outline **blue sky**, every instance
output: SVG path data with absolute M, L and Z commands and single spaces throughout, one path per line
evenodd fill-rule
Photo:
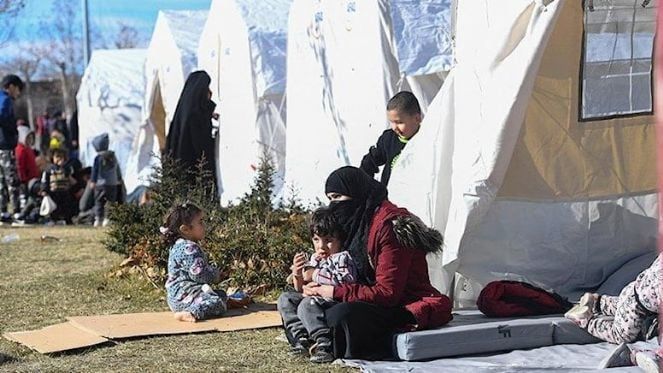
M 144 47 L 147 45 L 159 10 L 192 10 L 209 9 L 211 0 L 88 0 L 90 15 L 90 23 L 96 27 L 100 34 L 110 38 L 117 33 L 119 22 L 135 27 L 139 32 Z M 26 6 L 20 15 L 16 30 L 16 39 L 38 41 L 39 35 L 34 31 L 42 20 L 47 20 L 53 16 L 53 0 L 26 0 Z M 80 10 L 81 0 L 64 0 L 74 2 Z M 81 17 L 72 21 L 81 24 Z M 93 39 L 91 44 L 96 45 Z

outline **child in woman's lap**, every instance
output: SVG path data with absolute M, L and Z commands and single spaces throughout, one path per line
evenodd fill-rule
M 311 220 L 310 231 L 315 250 L 311 259 L 307 262 L 305 253 L 297 253 L 293 259 L 292 274 L 293 284 L 297 292 L 285 292 L 279 297 L 278 308 L 282 316 L 286 330 L 291 337 L 292 353 L 304 353 L 311 340 L 314 344 L 311 348 L 311 361 L 318 363 L 329 362 L 333 360 L 331 340 L 331 332 L 325 321 L 325 310 L 338 302 L 320 297 L 305 297 L 302 293 L 303 286 L 311 282 L 323 285 L 338 285 L 344 283 L 352 283 L 356 281 L 356 268 L 352 259 L 347 251 L 341 251 L 341 245 L 345 235 L 340 227 L 334 220 L 332 215 L 328 209 L 322 208 L 314 212 Z
M 221 278 L 219 269 L 209 263 L 207 256 L 198 243 L 205 238 L 204 212 L 194 204 L 186 203 L 172 208 L 162 229 L 162 234 L 170 247 L 168 263 L 168 279 L 166 283 L 168 305 L 174 313 L 177 320 L 190 322 L 220 316 L 227 311 L 227 294 L 221 290 L 212 290 L 210 284 L 219 282 Z

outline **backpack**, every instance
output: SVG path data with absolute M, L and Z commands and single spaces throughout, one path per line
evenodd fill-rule
M 566 299 L 557 294 L 549 292 L 529 284 L 523 282 L 513 281 L 496 281 L 488 284 L 481 292 L 477 300 L 477 306 L 482 313 L 489 317 L 504 317 L 529 316 L 555 314 L 563 314 L 571 308 L 572 304 Z

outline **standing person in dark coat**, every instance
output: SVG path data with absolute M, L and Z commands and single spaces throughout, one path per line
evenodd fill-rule
M 1 84 L 0 95 L 0 188 L 6 188 L 9 198 L 4 193 L 0 193 L 0 209 L 2 213 L 1 217 L 3 221 L 11 220 L 11 216 L 8 212 L 8 202 L 11 202 L 14 212 L 19 212 L 20 206 L 20 201 L 19 197 L 20 189 L 20 180 L 18 175 L 15 152 L 15 149 L 18 144 L 18 132 L 14 110 L 14 100 L 18 99 L 24 86 L 23 82 L 18 76 L 10 74 L 4 77 Z
M 79 135 L 78 114 L 78 110 L 76 110 L 70 120 L 69 125 L 69 131 L 71 146 L 70 157 L 73 158 L 78 159 L 79 153 Z
M 49 133 L 52 137 L 54 133 L 58 133 L 64 137 L 64 142 L 63 146 L 68 149 L 71 149 L 71 137 L 64 113 L 58 110 L 53 116 L 52 120 L 49 123 Z
M 215 140 L 212 134 L 213 130 L 212 119 L 217 119 L 218 115 L 214 113 L 216 105 L 211 99 L 211 92 L 209 88 L 211 80 L 208 74 L 202 70 L 191 73 L 188 77 L 177 105 L 173 120 L 170 125 L 166 143 L 166 154 L 176 159 L 185 170 L 195 169 L 203 157 L 206 162 L 204 168 L 212 175 L 216 175 L 215 149 Z M 215 184 L 216 177 L 209 181 Z
M 94 147 L 97 152 L 92 169 L 91 186 L 94 190 L 95 206 L 95 227 L 106 226 L 110 223 L 106 214 L 106 205 L 109 203 L 117 203 L 123 181 L 119 164 L 114 152 L 109 150 L 109 136 L 106 132 L 92 139 Z

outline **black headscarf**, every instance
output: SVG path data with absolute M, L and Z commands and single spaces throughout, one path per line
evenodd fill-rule
M 192 169 L 197 166 L 200 160 L 204 156 L 207 162 L 205 168 L 214 174 L 216 168 L 215 163 L 215 142 L 213 136 L 212 117 L 216 104 L 208 98 L 211 79 L 205 71 L 197 71 L 190 74 L 186 81 L 177 105 L 173 119 L 170 125 L 166 143 L 166 154 L 179 161 L 185 169 Z
M 367 252 L 368 231 L 375 211 L 387 197 L 387 190 L 383 185 L 358 168 L 350 166 L 346 166 L 338 169 L 331 173 L 326 182 L 325 193 L 338 193 L 353 198 L 345 201 L 334 201 L 330 202 L 330 208 L 338 223 L 342 225 L 347 236 L 344 246 L 356 263 L 359 280 L 367 284 L 372 284 L 375 280 L 374 268 L 370 265 Z

